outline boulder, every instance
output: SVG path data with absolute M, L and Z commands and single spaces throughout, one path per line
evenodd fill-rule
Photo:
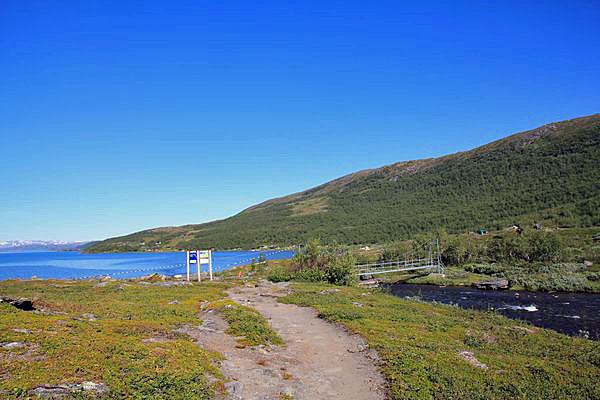
M 374 278 L 373 275 L 361 275 L 360 278 L 360 280 L 369 280 Z
M 14 299 L 6 297 L 0 297 L 0 303 L 7 303 L 19 309 L 26 311 L 30 311 L 34 310 L 33 304 L 31 300 L 24 298 Z
M 496 280 L 482 281 L 474 283 L 473 285 L 479 289 L 489 289 L 493 290 L 504 289 L 508 289 L 509 287 L 509 281 L 505 279 L 498 279 Z

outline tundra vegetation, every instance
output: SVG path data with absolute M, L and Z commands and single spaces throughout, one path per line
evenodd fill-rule
M 0 304 L 0 343 L 20 343 L 24 346 L 12 349 L 0 348 L 0 399 L 33 398 L 30 393 L 33 388 L 45 384 L 54 385 L 70 383 L 101 382 L 110 388 L 107 399 L 209 399 L 222 384 L 222 377 L 213 362 L 220 359 L 220 355 L 203 351 L 188 336 L 176 332 L 177 327 L 187 324 L 200 324 L 197 315 L 200 303 L 216 301 L 224 297 L 225 284 L 159 287 L 137 282 L 110 282 L 100 287 L 96 286 L 98 281 L 73 282 L 69 281 L 0 281 L 0 294 L 11 297 L 25 297 L 33 299 L 35 311 L 23 311 L 5 303 Z
M 355 282 L 354 263 L 386 262 L 428 257 L 430 250 L 435 254 L 438 243 L 441 259 L 446 267 L 444 276 L 427 276 L 428 272 L 381 275 L 384 280 L 412 283 L 429 283 L 443 285 L 469 285 L 481 280 L 502 278 L 508 280 L 513 288 L 546 291 L 569 291 L 600 292 L 600 228 L 574 228 L 555 230 L 512 228 L 481 235 L 475 233 L 451 234 L 442 231 L 432 234 L 416 235 L 415 239 L 393 242 L 371 248 L 331 245 L 324 245 L 318 240 L 309 240 L 305 247 L 300 249 L 292 260 L 279 262 L 273 266 L 267 277 L 273 281 L 290 281 L 323 282 L 339 285 L 351 285 Z
M 482 235 L 471 233 L 450 235 L 442 231 L 435 234 L 419 236 L 413 240 L 390 243 L 366 254 L 359 251 L 362 260 L 394 260 L 422 252 L 427 243 L 435 239 L 439 240 L 441 257 L 446 267 L 446 277 L 431 277 L 415 274 L 393 275 L 389 279 L 412 283 L 428 283 L 448 285 L 469 284 L 481 279 L 500 278 L 508 279 L 513 288 L 520 289 L 547 291 L 567 291 L 600 292 L 600 242 L 597 238 L 600 228 L 574 228 L 550 230 L 516 227 Z
M 220 312 L 230 325 L 228 333 L 238 338 L 238 345 L 281 344 L 281 339 L 264 318 L 253 309 L 225 300 L 225 289 L 274 272 L 284 262 L 266 262 L 242 269 L 225 274 L 227 283 L 164 285 L 160 282 L 114 281 L 10 281 L 0 282 L 0 293 L 11 298 L 25 297 L 33 299 L 34 311 L 23 311 L 7 303 L 0 303 L 0 395 L 8 399 L 32 398 L 32 389 L 45 384 L 94 382 L 107 384 L 109 391 L 98 398 L 117 399 L 206 399 L 219 397 L 226 384 L 216 365 L 222 356 L 204 351 L 178 328 L 199 325 L 198 311 Z M 400 299 L 380 291 L 357 288 L 337 272 L 338 264 L 350 259 L 349 253 L 323 248 L 315 241 L 294 260 L 308 266 L 322 265 L 321 269 L 303 275 L 302 268 L 291 269 L 297 278 L 307 280 L 316 274 L 319 282 L 295 282 L 290 285 L 290 293 L 279 301 L 316 308 L 320 318 L 337 323 L 364 337 L 381 356 L 381 364 L 389 386 L 388 399 L 500 399 L 504 398 L 527 399 L 558 398 L 581 399 L 600 398 L 600 343 L 564 335 L 491 313 L 422 302 L 418 299 Z M 3 346 L 8 343 L 22 343 L 21 347 Z M 341 285 L 325 283 L 329 279 Z M 76 398 L 87 398 L 81 392 Z

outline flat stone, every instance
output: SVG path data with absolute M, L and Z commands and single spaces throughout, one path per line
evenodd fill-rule
M 480 289 L 490 289 L 494 290 L 503 289 L 508 289 L 509 287 L 509 281 L 505 279 L 500 279 L 496 280 L 482 281 L 474 283 L 474 287 L 475 286 Z
M 16 328 L 12 330 L 15 332 L 29 334 L 33 333 L 32 332 L 31 330 L 22 328 Z
M 474 355 L 472 352 L 466 351 L 461 351 L 463 352 L 459 352 L 459 356 L 469 363 L 470 364 L 478 368 L 485 369 L 487 369 L 487 366 L 479 361 Z
M 23 348 L 27 346 L 27 344 L 22 342 L 12 342 L 8 343 L 5 343 L 1 345 L 0 346 L 5 349 L 14 349 Z
M 82 318 L 92 321 L 99 319 L 93 314 L 91 313 L 84 313 L 83 315 L 82 313 Z
M 171 339 L 166 338 L 162 337 L 154 337 L 156 338 L 151 338 L 143 339 L 142 342 L 147 343 L 162 343 L 173 342 L 173 340 Z
M 340 290 L 336 288 L 331 288 L 333 289 L 325 289 L 320 291 L 319 293 L 322 294 L 329 294 L 339 292 Z
M 107 393 L 109 390 L 107 386 L 103 383 L 87 382 L 76 384 L 43 385 L 34 388 L 31 393 L 41 398 L 48 398 L 52 399 L 69 397 L 74 394 L 84 392 L 89 393 L 93 393 L 97 395 L 101 395 Z

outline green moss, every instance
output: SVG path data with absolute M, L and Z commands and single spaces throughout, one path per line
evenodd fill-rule
M 113 282 L 104 287 L 95 287 L 96 282 L 30 281 L 0 281 L 0 293 L 7 296 L 34 298 L 35 307 L 46 309 L 45 313 L 21 311 L 6 305 L 0 306 L 0 342 L 18 341 L 28 343 L 28 347 L 11 356 L 5 349 L 0 350 L 0 374 L 7 373 L 7 379 L 0 380 L 0 393 L 5 393 L 4 398 L 17 398 L 30 389 L 42 384 L 79 383 L 85 381 L 105 382 L 110 388 L 109 398 L 120 399 L 168 399 L 211 398 L 213 390 L 207 379 L 208 374 L 220 380 L 220 372 L 211 364 L 221 356 L 201 350 L 187 337 L 173 332 L 174 328 L 182 324 L 197 323 L 198 303 L 202 301 L 213 301 L 224 297 L 225 285 L 198 285 L 178 287 L 145 286 L 135 283 Z M 85 313 L 93 313 L 98 320 L 87 320 L 81 317 Z M 15 332 L 15 328 L 31 329 L 31 334 Z M 166 342 L 148 342 L 143 339 L 158 338 Z M 179 304 L 168 304 L 177 299 Z
M 270 326 L 265 318 L 259 312 L 252 308 L 240 305 L 230 300 L 220 300 L 210 304 L 206 309 L 211 309 L 220 312 L 224 315 L 225 320 L 229 323 L 229 327 L 226 332 L 235 336 L 242 337 L 237 341 L 243 346 L 253 346 L 269 344 L 274 344 L 276 345 L 283 344 L 283 341 Z

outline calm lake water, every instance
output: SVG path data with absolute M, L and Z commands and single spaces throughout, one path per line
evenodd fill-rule
M 549 293 L 506 290 L 502 291 L 482 290 L 466 287 L 440 287 L 432 285 L 393 284 L 388 286 L 392 294 L 401 297 L 419 297 L 423 300 L 456 305 L 462 308 L 468 308 L 498 312 L 510 318 L 529 321 L 533 325 L 545 328 L 549 328 L 565 334 L 577 336 L 586 336 L 590 339 L 600 340 L 600 295 L 584 293 Z
M 110 275 L 115 278 L 129 278 L 142 276 L 154 272 L 169 275 L 182 274 L 186 273 L 186 254 L 182 252 L 144 253 L 94 254 L 83 254 L 76 252 L 32 252 L 8 253 L 0 252 L 0 280 L 15 279 L 29 279 L 34 276 L 44 279 L 80 279 L 90 277 Z M 269 260 L 290 258 L 294 255 L 292 251 L 265 251 L 259 252 L 245 251 L 235 252 L 213 252 L 213 270 L 218 271 L 249 263 L 252 258 L 258 258 L 262 253 Z M 207 271 L 207 265 L 202 265 L 202 270 Z M 191 266 L 194 271 L 196 266 Z

